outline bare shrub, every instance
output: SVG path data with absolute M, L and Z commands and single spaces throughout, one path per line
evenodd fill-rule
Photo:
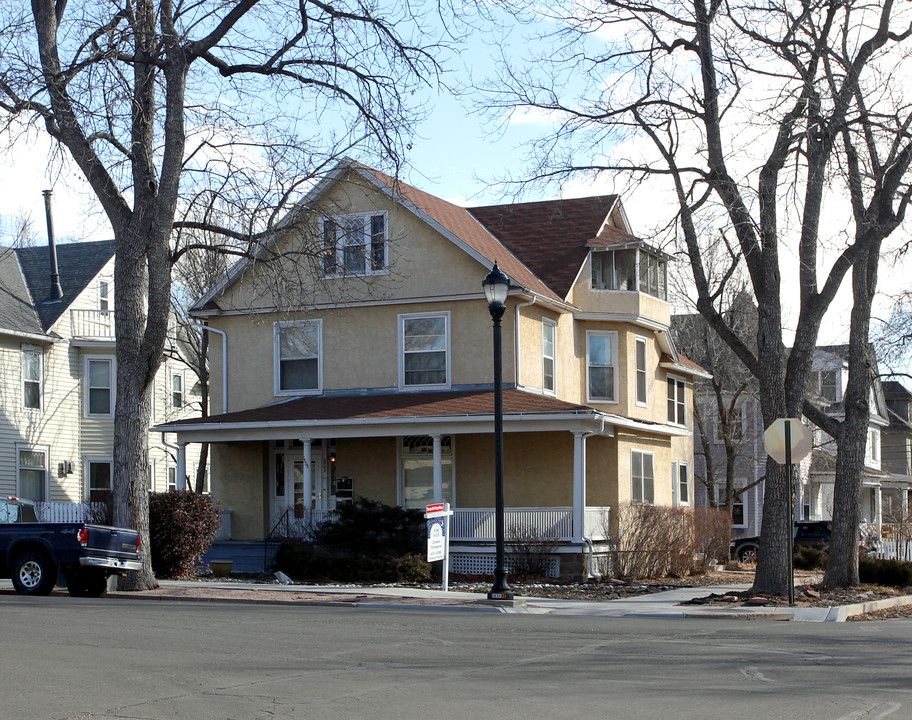
M 693 512 L 695 548 L 694 566 L 692 572 L 696 574 L 705 574 L 713 562 L 726 562 L 729 554 L 729 547 L 732 531 L 732 517 L 726 510 L 711 508 L 695 508 Z
M 550 574 L 552 557 L 560 539 L 555 533 L 540 530 L 530 525 L 511 525 L 507 531 L 506 544 L 509 550 L 508 563 L 510 567 L 510 574 L 515 577 L 536 578 L 546 577 Z
M 709 564 L 721 552 L 724 558 L 730 537 L 730 517 L 724 511 L 659 506 L 624 503 L 618 509 L 618 534 L 615 550 L 614 566 L 619 576 L 633 578 L 660 577 L 681 577 L 706 571 Z

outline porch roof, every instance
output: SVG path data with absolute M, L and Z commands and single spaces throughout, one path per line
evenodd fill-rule
M 155 426 L 152 431 L 177 433 L 181 440 L 191 442 L 278 439 L 297 436 L 330 437 L 384 436 L 410 434 L 489 432 L 493 430 L 494 392 L 490 390 L 477 390 L 300 397 L 252 409 L 202 418 L 191 418 Z M 612 435 L 614 426 L 622 426 L 664 436 L 684 434 L 680 430 L 663 424 L 632 420 L 602 412 L 594 408 L 515 389 L 505 389 L 503 395 L 504 423 L 506 432 L 525 432 L 558 430 Z

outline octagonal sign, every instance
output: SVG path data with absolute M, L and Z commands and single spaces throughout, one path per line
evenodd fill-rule
M 812 446 L 813 432 L 796 418 L 778 418 L 766 430 L 764 434 L 765 451 L 777 462 L 784 465 L 787 461 L 786 454 L 786 425 L 789 425 L 791 453 L 790 459 L 793 464 L 799 462 L 811 452 Z

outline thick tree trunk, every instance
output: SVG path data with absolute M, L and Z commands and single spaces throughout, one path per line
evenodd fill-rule
M 140 533 L 142 569 L 121 579 L 119 587 L 125 590 L 143 590 L 157 587 L 151 564 L 149 533 L 148 433 L 153 382 L 162 360 L 167 330 L 170 284 L 162 285 L 161 254 L 148 250 L 156 243 L 167 248 L 167 234 L 156 237 L 152 223 L 141 221 L 147 214 L 137 211 L 127 226 L 114 229 L 117 248 L 115 261 L 117 372 L 117 393 L 115 406 L 113 491 L 115 524 L 136 529 Z
M 858 561 L 858 542 L 863 481 L 870 410 L 869 402 L 875 369 L 868 343 L 871 311 L 877 280 L 877 269 L 880 247 L 879 241 L 854 264 L 852 277 L 853 297 L 849 344 L 849 374 L 844 400 L 844 419 L 841 433 L 837 439 L 837 455 L 833 507 L 833 527 L 827 567 L 824 579 L 824 587 L 845 587 L 859 584 Z

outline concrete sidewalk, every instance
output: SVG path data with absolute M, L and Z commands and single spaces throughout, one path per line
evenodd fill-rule
M 851 616 L 891 607 L 912 605 L 912 596 L 903 596 L 838 607 L 761 607 L 680 605 L 685 601 L 712 593 L 723 594 L 750 589 L 750 584 L 681 588 L 599 602 L 518 596 L 514 604 L 489 604 L 481 593 L 433 590 L 424 588 L 272 584 L 208 581 L 160 581 L 160 590 L 138 593 L 109 593 L 109 598 L 214 602 L 245 602 L 261 604 L 340 605 L 363 608 L 413 608 L 598 617 L 637 617 L 768 620 L 815 622 L 842 622 Z M 0 580 L 0 593 L 13 593 L 10 580 Z

